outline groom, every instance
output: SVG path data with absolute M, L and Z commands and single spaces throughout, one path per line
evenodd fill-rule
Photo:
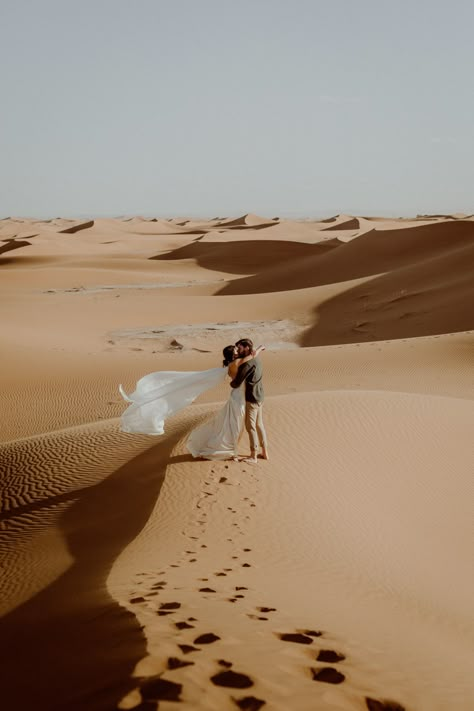
M 234 388 L 238 388 L 245 380 L 245 399 L 246 403 L 245 420 L 245 426 L 249 437 L 251 453 L 249 457 L 242 461 L 254 464 L 258 462 L 257 455 L 260 443 L 262 458 L 268 460 L 267 440 L 263 420 L 263 406 L 264 394 L 262 381 L 263 369 L 260 359 L 256 357 L 244 363 L 239 367 L 236 375 L 229 385 Z M 251 339 L 241 339 L 235 344 L 239 357 L 245 357 L 252 354 L 254 348 Z

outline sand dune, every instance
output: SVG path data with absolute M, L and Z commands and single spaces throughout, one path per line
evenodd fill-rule
M 320 223 L 291 222 L 291 221 L 280 220 L 279 222 L 264 225 L 258 228 L 258 240 L 285 241 L 296 243 L 308 243 L 312 244 L 324 241 L 329 241 L 342 235 L 346 235 L 348 232 L 342 231 L 328 234 L 322 227 Z M 257 233 L 251 229 L 242 229 L 237 227 L 225 230 L 220 227 L 208 231 L 201 238 L 202 241 L 214 241 L 218 240 L 233 241 L 254 241 Z
M 258 275 L 254 277 L 234 282 L 222 291 L 226 294 L 260 293 L 321 285 L 374 275 L 428 260 L 461 247 L 474 244 L 474 223 L 467 221 L 461 221 L 454 223 L 439 223 L 428 226 L 418 226 L 410 229 L 390 230 L 372 230 L 349 242 L 341 244 L 336 251 L 332 250 L 325 254 L 318 254 L 298 261 L 296 250 L 294 262 L 278 266 L 272 273 L 266 273 L 263 278 Z M 332 242 L 331 247 L 338 243 Z
M 259 228 L 263 225 L 267 225 L 274 221 L 254 214 L 245 214 L 245 215 L 235 218 L 226 219 L 217 221 L 216 224 L 218 226 L 235 227 L 233 226 L 242 227 L 255 227 Z
M 56 711 L 108 711 L 112 709 L 229 711 L 236 709 L 355 711 L 470 711 L 474 706 L 472 675 L 472 530 L 474 294 L 474 221 L 465 215 L 423 216 L 409 220 L 339 215 L 322 220 L 295 221 L 249 215 L 208 220 L 129 217 L 91 220 L 10 218 L 0 221 L 0 314 L 3 334 L 0 379 L 0 564 L 2 569 L 0 634 L 4 651 L 0 674 L 2 703 L 7 707 Z M 272 460 L 257 464 L 193 461 L 183 445 L 189 430 L 219 409 L 228 395 L 228 384 L 220 386 L 168 421 L 164 437 L 124 435 L 118 427 L 124 404 L 116 388 L 121 381 L 128 391 L 143 374 L 158 370 L 203 370 L 220 364 L 222 346 L 248 335 L 265 343 L 266 418 Z
M 297 242 L 277 241 L 270 240 L 260 241 L 255 239 L 243 243 L 239 241 L 209 242 L 203 239 L 168 253 L 155 257 L 155 259 L 164 261 L 186 259 L 195 259 L 198 265 L 214 271 L 247 274 L 252 271 L 265 270 L 275 266 L 282 270 L 281 263 L 290 260 L 300 259 L 305 261 L 310 257 L 323 254 L 334 247 L 335 242 L 311 245 Z M 284 282 L 281 290 L 286 290 Z
M 198 227 L 193 227 L 183 226 L 163 220 L 158 220 L 153 222 L 129 223 L 130 227 L 127 231 L 136 234 L 148 235 L 175 234 L 202 234 L 203 230 Z
M 329 227 L 325 227 L 325 231 L 342 230 L 357 230 L 360 226 L 360 222 L 358 218 L 354 218 L 343 216 L 338 216 L 334 223 Z

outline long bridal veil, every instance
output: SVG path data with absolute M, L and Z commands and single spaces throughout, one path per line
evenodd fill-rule
M 122 396 L 130 405 L 123 414 L 121 420 L 121 430 L 130 433 L 139 433 L 153 435 L 160 435 L 164 433 L 164 421 L 169 417 L 190 404 L 202 393 L 214 387 L 224 381 L 227 371 L 226 366 L 207 370 L 194 372 L 178 371 L 166 371 L 151 373 L 143 377 L 137 382 L 135 392 L 126 395 L 121 384 L 119 390 Z

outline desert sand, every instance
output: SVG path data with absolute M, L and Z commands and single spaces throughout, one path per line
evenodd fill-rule
M 0 221 L 0 304 L 2 339 L 0 458 L 1 708 L 56 711 L 168 710 L 383 711 L 471 711 L 474 707 L 473 655 L 474 289 L 474 217 L 467 215 L 423 215 L 409 220 L 340 215 L 317 221 L 243 215 L 210 219 L 129 217 L 85 220 L 8 218 Z M 272 458 L 253 466 L 239 462 L 193 461 L 183 444 L 189 430 L 219 409 L 228 395 L 227 383 L 207 393 L 167 422 L 163 437 L 121 433 L 120 416 L 126 407 L 117 390 L 120 382 L 129 391 L 143 374 L 161 370 L 200 370 L 220 365 L 222 347 L 244 336 L 265 343 L 265 416 Z M 249 453 L 245 433 L 240 453 Z

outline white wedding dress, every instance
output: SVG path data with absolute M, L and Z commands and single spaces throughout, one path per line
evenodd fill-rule
M 133 393 L 126 394 L 121 384 L 119 390 L 123 398 L 130 404 L 121 417 L 121 430 L 128 433 L 136 433 L 154 435 L 164 434 L 164 424 L 166 419 L 190 404 L 202 393 L 223 382 L 227 374 L 227 366 L 199 372 L 165 371 L 148 374 L 139 380 Z M 186 447 L 194 457 L 202 457 L 208 459 L 228 459 L 236 455 L 245 412 L 244 385 L 232 390 L 227 402 L 214 416 L 192 431 L 186 442 Z
M 186 442 L 186 447 L 194 457 L 200 457 L 213 460 L 225 460 L 237 455 L 237 448 L 244 418 L 245 406 L 244 385 L 232 390 L 226 404 L 214 416 L 192 431 Z
M 164 371 L 152 373 L 143 377 L 137 382 L 135 391 L 127 396 L 120 384 L 119 389 L 122 396 L 130 405 L 123 414 L 121 420 L 121 430 L 128 433 L 137 433 L 153 435 L 159 435 L 164 434 L 164 423 L 166 419 L 190 404 L 202 393 L 222 383 L 227 374 L 227 367 L 221 367 L 208 370 L 195 372 L 171 371 Z

